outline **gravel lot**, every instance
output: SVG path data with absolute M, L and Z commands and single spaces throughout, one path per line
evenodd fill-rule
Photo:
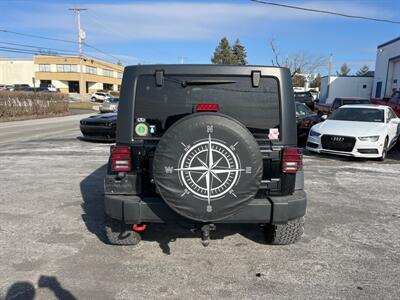
M 76 138 L 79 134 L 77 122 L 73 122 L 63 133 L 58 132 L 31 140 L 14 140 L 0 145 L 0 299 L 99 299 L 188 298 L 207 299 L 211 298 L 260 299 L 351 299 L 400 299 L 400 148 L 390 151 L 386 163 L 305 154 L 306 189 L 309 199 L 305 235 L 299 243 L 288 246 L 264 246 L 261 232 L 256 225 L 232 225 L 218 226 L 209 247 L 203 247 L 198 236 L 181 227 L 169 225 L 151 225 L 144 235 L 144 241 L 137 247 L 118 247 L 106 245 L 101 227 L 102 215 L 102 179 L 110 145 L 84 142 Z M 13 129 L 17 135 L 25 129 L 24 125 Z

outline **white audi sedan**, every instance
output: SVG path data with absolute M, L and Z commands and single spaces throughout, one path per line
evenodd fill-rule
M 400 120 L 389 106 L 375 105 L 344 105 L 338 109 L 325 121 L 317 124 L 312 127 L 309 133 L 306 147 L 309 151 L 321 153 L 326 153 L 349 156 L 369 158 L 377 158 L 381 160 L 385 159 L 388 151 L 395 145 L 399 138 L 400 130 Z

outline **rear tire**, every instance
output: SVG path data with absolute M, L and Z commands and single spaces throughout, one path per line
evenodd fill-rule
M 294 243 L 300 240 L 303 234 L 304 230 L 304 217 L 291 220 L 286 224 L 277 224 L 279 225 L 266 224 L 265 229 L 265 236 L 267 244 L 278 245 L 286 245 Z
M 92 97 L 91 100 L 92 102 L 96 102 L 97 99 L 94 97 Z
M 117 220 L 105 215 L 104 218 L 104 225 L 108 244 L 113 245 L 136 245 L 140 243 L 141 239 L 141 235 L 137 232 L 133 231 L 132 226 L 126 224 L 121 221 Z

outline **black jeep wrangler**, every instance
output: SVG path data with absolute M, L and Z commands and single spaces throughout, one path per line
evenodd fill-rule
M 295 104 L 290 74 L 286 68 L 255 66 L 190 65 L 148 65 L 126 67 L 124 72 L 118 113 L 116 145 L 112 146 L 105 183 L 105 228 L 110 243 L 123 245 L 136 244 L 141 240 L 140 231 L 145 230 L 147 223 L 171 222 L 180 223 L 185 220 L 200 229 L 203 244 L 207 245 L 210 233 L 217 223 L 258 223 L 263 225 L 267 242 L 274 244 L 288 244 L 299 240 L 302 234 L 306 209 L 306 195 L 303 189 L 302 153 L 297 147 Z

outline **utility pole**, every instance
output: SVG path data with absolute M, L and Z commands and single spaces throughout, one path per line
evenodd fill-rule
M 333 60 L 333 57 L 332 52 L 329 57 L 328 70 L 328 75 L 331 76 L 331 72 Z
M 180 64 L 185 64 L 185 62 L 187 58 L 188 57 L 182 56 L 180 58 Z
M 82 44 L 85 38 L 85 32 L 81 29 L 80 16 L 80 12 L 83 11 L 88 10 L 84 8 L 72 8 L 68 10 L 74 11 L 77 17 L 78 37 L 79 52 L 80 64 L 80 80 L 79 84 L 80 100 L 84 102 L 84 96 L 86 88 L 84 83 L 83 76 L 83 51 Z

